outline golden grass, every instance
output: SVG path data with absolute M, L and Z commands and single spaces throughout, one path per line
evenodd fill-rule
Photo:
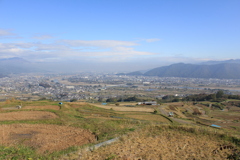
M 150 115 L 125 115 L 125 117 L 127 117 L 141 120 L 154 121 L 160 122 L 169 123 L 169 120 L 168 120 L 160 115 L 148 114 Z
M 70 102 L 69 104 L 73 105 L 72 104 L 78 105 L 78 107 L 80 107 L 88 104 L 89 103 L 83 102 Z M 81 106 L 79 106 L 79 105 L 80 105 Z
M 115 111 L 130 111 L 145 112 L 153 112 L 154 110 L 153 108 L 141 107 L 129 107 L 115 106 L 111 105 L 113 106 L 107 105 L 102 105 L 94 104 L 94 106 L 106 109 L 113 109 Z
M 97 160 L 111 159 L 118 160 L 116 159 L 133 160 L 149 160 L 151 159 L 162 160 L 177 159 L 175 160 L 190 159 L 214 159 L 218 160 L 225 159 L 236 150 L 236 147 L 228 142 L 221 140 L 213 134 L 201 134 L 200 130 L 196 132 L 200 133 L 193 132 L 198 129 L 188 128 L 182 128 L 171 129 L 171 127 L 165 127 L 149 126 L 143 129 L 135 131 L 127 135 L 120 138 L 121 140 L 111 145 L 103 147 L 90 153 L 88 152 L 82 152 L 79 158 L 87 160 L 99 159 Z
M 53 105 L 47 105 L 43 106 L 24 106 L 23 109 L 49 109 L 58 110 L 61 108 L 59 106 Z
M 134 112 L 128 111 L 117 111 L 114 113 L 120 114 L 129 115 L 133 114 L 134 116 L 135 114 L 142 115 L 149 115 L 149 113 L 147 112 L 140 112 L 134 111 L 136 112 L 132 111 Z
M 106 117 L 92 116 L 85 116 L 84 118 L 92 119 L 96 119 L 97 117 L 97 119 L 108 120 L 120 120 L 116 118 Z
M 13 120 L 34 120 L 49 119 L 53 119 L 58 117 L 57 115 L 51 112 L 43 111 L 17 111 L 19 112 L 14 112 L 0 113 L 0 121 Z
M 37 152 L 42 153 L 46 152 L 51 152 L 65 149 L 71 146 L 83 145 L 84 144 L 92 143 L 96 140 L 95 137 L 90 131 L 78 128 L 66 126 L 51 125 L 45 124 L 14 124 L 10 125 L 0 125 L 0 129 L 1 145 L 11 146 L 22 145 L 28 146 L 37 149 Z
M 183 107 L 180 105 L 167 105 L 169 106 L 165 108 L 170 112 L 174 112 L 175 116 L 176 118 L 176 116 L 180 118 L 188 118 L 181 112 L 186 111 L 185 107 Z

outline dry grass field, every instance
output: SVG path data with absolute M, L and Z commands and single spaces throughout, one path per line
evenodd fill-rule
M 153 108 L 141 107 L 126 107 L 122 106 L 108 105 L 104 105 L 94 104 L 94 106 L 95 106 L 106 109 L 111 109 L 115 111 L 126 111 L 133 112 L 131 111 L 142 112 L 153 112 L 154 110 Z
M 220 126 L 225 129 L 233 131 L 240 131 L 240 107 L 233 106 L 235 105 L 233 104 L 238 105 L 239 101 L 233 100 L 234 101 L 228 100 L 228 101 L 221 103 L 224 105 L 224 109 L 220 110 L 219 108 L 209 107 L 209 104 L 220 104 L 217 102 L 202 102 L 194 104 L 190 102 L 188 102 L 182 103 L 184 102 L 168 103 L 164 105 L 167 107 L 163 108 L 168 112 L 174 112 L 175 116 L 174 117 L 187 119 L 198 122 L 201 122 L 197 124 L 207 125 L 209 126 L 213 124 Z M 200 115 L 194 115 L 194 110 L 195 110 L 199 111 Z
M 42 159 L 51 159 L 54 157 L 58 157 L 64 153 L 70 152 L 83 145 L 92 143 L 96 143 L 96 136 L 100 142 L 110 139 L 109 138 L 118 136 L 140 127 L 141 127 L 141 124 L 134 120 L 127 119 L 127 116 L 122 119 L 117 118 L 123 114 L 114 113 L 115 111 L 108 109 L 99 108 L 83 102 L 77 103 L 64 103 L 61 108 L 58 106 L 58 102 L 46 101 L 26 102 L 14 101 L 2 102 L 0 104 L 1 111 L 0 114 L 0 159 L 11 159 L 14 157 L 18 157 L 14 159 L 23 159 L 43 157 Z M 20 109 L 16 109 L 16 106 L 20 104 L 24 107 Z
M 83 102 L 71 102 L 71 106 L 75 108 L 79 108 L 79 107 L 87 105 L 89 103 Z
M 235 153 L 237 148 L 235 145 L 219 139 L 218 137 L 210 134 L 201 134 L 200 129 L 196 129 L 185 127 L 180 128 L 176 127 L 175 129 L 167 126 L 148 126 L 148 127 L 141 129 L 127 135 L 121 137 L 119 141 L 113 144 L 101 148 L 92 152 L 86 152 L 82 151 L 79 157 L 80 159 L 89 160 L 104 160 L 108 159 L 117 160 L 121 159 L 126 160 L 168 160 L 199 159 L 207 159 L 220 160 L 227 159 L 230 155 Z
M 49 119 L 53 119 L 59 117 L 55 114 L 50 112 L 44 111 L 19 111 L 19 110 L 16 112 L 10 112 L 4 113 L 0 113 L 0 121 L 4 121 L 19 120 L 36 120 Z
M 22 106 L 21 110 L 22 109 L 26 109 L 37 110 L 50 109 L 54 110 L 58 110 L 61 108 L 59 106 L 55 105 L 46 105 L 42 106 Z M 4 108 L 0 108 L 0 110 L 18 110 L 18 108 L 16 107 L 8 107 Z
M 1 145 L 13 146 L 21 144 L 29 147 L 33 147 L 35 149 L 40 153 L 57 151 L 65 149 L 71 146 L 81 145 L 94 142 L 96 140 L 94 135 L 90 132 L 89 131 L 78 128 L 63 126 L 54 125 L 40 124 L 14 124 L 10 125 L 1 125 L 0 129 L 1 141 Z
M 46 109 L 59 110 L 61 108 L 59 106 L 53 105 L 47 105 L 43 106 L 25 106 L 21 109 L 36 109 L 38 110 L 41 109 L 39 110 Z
M 85 160 L 94 159 L 98 160 L 113 159 L 137 160 L 160 159 L 217 159 L 215 160 L 225 159 L 235 153 L 239 153 L 240 140 L 233 138 L 225 138 L 231 133 L 224 130 L 210 129 L 204 126 L 200 128 L 195 125 L 189 126 L 183 126 L 182 123 L 176 124 L 160 114 L 160 109 L 155 106 L 145 106 L 127 107 L 123 105 L 133 105 L 133 103 L 120 103 L 121 106 L 93 104 L 82 102 L 64 102 L 60 109 L 58 102 L 48 101 L 25 102 L 11 101 L 7 103 L 0 101 L 0 159 L 62 159 L 66 160 L 71 159 L 81 159 Z M 208 118 L 217 121 L 221 119 L 229 118 L 229 124 L 236 123 L 239 119 L 238 112 L 223 112 L 218 110 L 213 112 L 209 112 L 205 119 L 208 123 Z M 184 105 L 180 102 L 158 106 L 167 111 L 181 112 L 189 108 L 189 113 L 191 107 L 197 107 L 192 104 Z M 100 143 L 119 136 L 120 140 L 108 146 L 97 149 L 92 152 L 86 151 L 85 147 Z M 22 109 L 9 110 L 7 109 L 15 106 L 22 103 Z M 172 118 L 173 122 L 176 119 L 184 121 L 184 119 Z M 158 109 L 157 113 L 153 113 L 154 109 Z M 188 118 L 193 118 L 190 112 Z M 202 119 L 200 114 L 197 118 Z M 237 130 L 234 126 L 230 128 Z M 214 118 L 211 118 L 214 114 L 216 114 Z M 237 143 L 232 143 L 234 139 Z
M 125 116 L 127 117 L 135 119 L 143 120 L 148 121 L 161 122 L 165 123 L 169 123 L 169 120 L 168 120 L 160 115 L 152 114 L 129 114 Z
M 229 106 L 229 111 L 240 112 L 240 107 L 231 106 L 230 108 Z

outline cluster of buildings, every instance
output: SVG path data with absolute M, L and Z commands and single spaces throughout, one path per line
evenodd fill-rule
M 78 100 L 82 99 L 87 100 L 92 100 L 103 101 L 109 98 L 115 97 L 132 96 L 136 95 L 140 97 L 160 98 L 166 95 L 162 94 L 159 94 L 161 90 L 175 90 L 174 95 L 180 96 L 184 96 L 184 94 L 179 94 L 175 91 L 182 90 L 200 90 L 208 91 L 213 89 L 210 87 L 224 87 L 233 88 L 236 92 L 240 92 L 236 89 L 240 84 L 240 80 L 208 79 L 187 78 L 165 77 L 157 77 L 135 76 L 108 74 L 99 74 L 83 73 L 76 75 L 36 75 L 31 74 L 25 75 L 12 75 L 8 77 L 0 78 L 0 100 L 5 100 L 12 97 L 22 100 L 29 100 L 48 99 L 65 101 Z

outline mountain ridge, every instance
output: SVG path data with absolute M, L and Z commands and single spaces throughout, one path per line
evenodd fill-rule
M 167 66 L 165 66 L 154 68 L 142 74 L 139 73 L 141 72 L 136 72 L 138 71 L 128 73 L 125 75 L 137 75 L 150 76 L 169 77 L 173 77 L 194 78 L 207 78 L 228 79 L 240 79 L 240 60 L 238 59 L 236 60 L 218 61 L 214 61 L 213 65 L 211 60 L 209 63 L 207 61 L 206 64 L 193 64 L 177 63 Z

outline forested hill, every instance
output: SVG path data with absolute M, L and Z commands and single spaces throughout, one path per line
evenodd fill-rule
M 151 70 L 143 74 L 143 75 L 148 76 L 170 77 L 176 77 L 195 78 L 210 78 L 229 79 L 240 79 L 240 64 L 238 63 L 225 63 L 210 65 L 199 65 L 191 64 L 177 63 L 179 64 L 175 64 L 168 66 L 159 67 Z

